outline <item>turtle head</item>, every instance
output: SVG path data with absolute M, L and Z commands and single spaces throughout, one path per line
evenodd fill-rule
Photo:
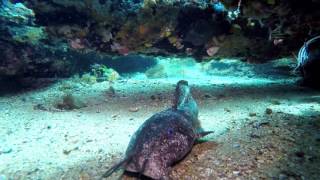
M 176 87 L 174 100 L 173 107 L 175 109 L 184 112 L 186 115 L 191 117 L 192 121 L 198 121 L 198 109 L 197 104 L 193 98 L 191 92 L 190 88 L 187 81 L 183 80 L 181 80 L 177 83 Z

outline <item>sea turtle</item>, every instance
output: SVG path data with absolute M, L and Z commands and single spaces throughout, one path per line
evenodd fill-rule
M 185 157 L 192 148 L 196 139 L 213 132 L 210 131 L 206 132 L 202 131 L 198 118 L 198 111 L 197 104 L 191 95 L 190 88 L 187 81 L 181 80 L 176 84 L 175 96 L 172 107 L 170 108 L 155 114 L 145 121 L 135 133 L 131 139 L 127 148 L 125 158 L 115 165 L 110 168 L 102 177 L 107 177 L 109 176 L 120 167 L 124 167 L 126 171 L 136 173 L 155 179 L 168 179 L 171 166 Z

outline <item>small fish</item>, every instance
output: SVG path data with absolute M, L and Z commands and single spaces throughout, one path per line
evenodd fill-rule
M 300 48 L 297 59 L 298 63 L 296 69 L 298 69 L 302 67 L 309 61 L 310 61 L 310 45 L 320 39 L 320 36 L 317 36 L 305 42 L 303 46 Z
M 303 79 L 300 81 L 300 85 L 305 86 L 316 88 L 320 88 L 320 80 L 319 82 L 320 73 L 319 68 L 320 70 L 320 36 L 317 36 L 313 38 L 304 43 L 304 45 L 300 48 L 297 59 L 297 65 L 295 69 L 294 68 L 294 72 L 300 72 L 301 75 Z

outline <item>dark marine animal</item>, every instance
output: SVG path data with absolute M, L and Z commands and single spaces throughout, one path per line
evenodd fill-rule
M 170 108 L 155 114 L 145 121 L 135 133 L 131 139 L 127 148 L 125 158 L 108 170 L 102 177 L 107 177 L 109 176 L 120 167 L 124 167 L 126 171 L 140 174 L 153 179 L 168 179 L 171 166 L 175 163 L 184 158 L 192 148 L 196 139 L 213 132 L 203 132 L 198 121 L 198 109 L 197 104 L 191 95 L 190 88 L 187 81 L 181 80 L 176 84 L 175 97 L 173 103 L 173 107 Z
M 303 78 L 302 85 L 319 88 L 320 86 L 320 36 L 317 36 L 313 38 L 304 43 L 304 45 L 300 48 L 297 59 L 298 63 L 298 64 L 295 70 L 300 72 Z

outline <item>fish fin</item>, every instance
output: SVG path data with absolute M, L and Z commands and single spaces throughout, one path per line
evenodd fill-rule
M 102 179 L 105 178 L 107 178 L 108 177 L 122 166 L 128 161 L 128 158 L 125 158 L 119 162 L 118 163 L 114 165 L 110 168 L 103 174 Z
M 209 134 L 214 133 L 214 131 L 202 131 L 204 132 L 200 132 L 196 134 L 196 139 L 201 138 Z

